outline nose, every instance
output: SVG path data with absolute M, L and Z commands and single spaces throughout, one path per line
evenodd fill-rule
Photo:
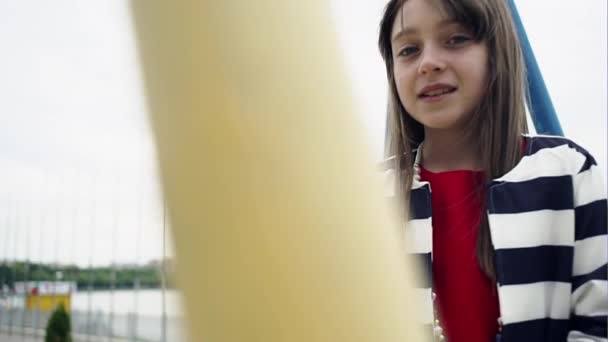
M 446 66 L 445 60 L 440 52 L 433 48 L 426 48 L 422 53 L 418 70 L 419 74 L 423 75 L 427 75 L 433 73 L 439 72 L 445 70 Z

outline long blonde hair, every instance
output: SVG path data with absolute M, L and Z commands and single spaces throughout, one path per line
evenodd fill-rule
M 470 128 L 479 138 L 478 153 L 487 179 L 498 178 L 513 168 L 522 157 L 522 134 L 527 132 L 525 100 L 526 96 L 526 74 L 524 60 L 515 26 L 505 0 L 435 0 L 436 4 L 448 17 L 461 23 L 472 31 L 476 40 L 486 42 L 489 50 L 487 92 L 473 115 Z M 388 154 L 395 159 L 395 171 L 397 175 L 398 193 L 405 203 L 409 203 L 409 195 L 411 191 L 413 175 L 413 151 L 424 139 L 424 127 L 411 116 L 405 109 L 399 98 L 395 82 L 391 38 L 392 27 L 399 12 L 406 0 L 390 0 L 385 9 L 380 26 L 379 39 L 379 48 L 385 63 L 389 87 Z M 487 211 L 483 206 L 476 249 L 480 267 L 490 278 L 496 279 L 493 249 L 489 229 Z

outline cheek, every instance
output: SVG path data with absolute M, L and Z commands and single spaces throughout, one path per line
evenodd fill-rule
M 482 96 L 484 92 L 485 92 L 489 73 L 487 65 L 486 67 L 476 69 L 475 79 L 476 81 L 476 92 L 479 92 Z
M 462 60 L 459 60 L 460 64 L 460 69 L 456 71 L 458 76 L 463 83 L 462 85 L 464 86 L 463 91 L 467 93 L 470 96 L 479 96 L 479 93 L 485 91 L 488 77 L 488 67 L 483 65 L 481 61 L 474 63 L 471 59 L 466 61 Z
M 485 48 L 480 48 L 480 50 L 477 57 L 475 58 L 478 62 L 471 71 L 475 78 L 477 85 L 477 90 L 481 92 L 485 91 L 488 80 L 489 72 L 488 57 L 487 52 Z
M 411 101 L 414 95 L 415 91 L 415 80 L 406 70 L 400 69 L 396 69 L 394 74 L 397 91 L 400 99 L 402 103 L 402 105 L 406 106 L 407 102 Z

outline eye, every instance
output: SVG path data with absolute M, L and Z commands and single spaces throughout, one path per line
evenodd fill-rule
M 401 56 L 406 57 L 416 53 L 419 50 L 418 47 L 414 46 L 407 46 L 398 51 L 398 55 Z
M 454 35 L 456 36 L 452 36 L 447 42 L 447 45 L 455 46 L 456 45 L 461 45 L 473 39 L 468 36 L 464 35 Z

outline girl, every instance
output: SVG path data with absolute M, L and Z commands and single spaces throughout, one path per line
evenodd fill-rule
M 391 0 L 387 6 L 380 26 L 379 47 L 385 62 L 390 92 L 390 153 L 396 169 L 397 194 L 410 208 L 406 233 L 410 251 L 423 263 L 427 278 L 417 291 L 424 302 L 421 318 L 431 328 L 436 339 L 454 342 L 524 341 L 607 341 L 608 288 L 607 275 L 607 204 L 600 172 L 593 157 L 584 149 L 566 138 L 527 135 L 525 111 L 525 68 L 516 31 L 505 0 Z

